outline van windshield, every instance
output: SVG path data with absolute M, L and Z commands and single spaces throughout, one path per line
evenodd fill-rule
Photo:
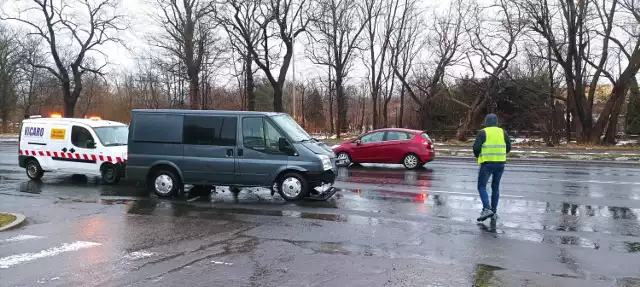
M 292 118 L 289 115 L 283 114 L 281 115 L 273 116 L 272 118 L 275 122 L 294 142 L 298 142 L 312 139 L 305 130 Z
M 120 146 L 127 145 L 128 139 L 128 126 L 107 126 L 105 127 L 98 127 L 94 128 L 95 132 L 101 143 L 105 146 Z

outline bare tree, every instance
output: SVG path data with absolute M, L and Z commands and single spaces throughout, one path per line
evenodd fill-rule
M 39 91 L 45 83 L 47 76 L 42 74 L 48 72 L 35 66 L 44 64 L 46 55 L 42 50 L 41 45 L 44 39 L 32 37 L 24 40 L 21 44 L 22 56 L 24 57 L 20 64 L 21 84 L 19 102 L 24 117 L 29 116 L 33 107 L 38 103 L 40 94 Z
M 364 4 L 364 9 L 363 14 L 366 20 L 366 35 L 368 47 L 368 60 L 364 61 L 369 71 L 369 80 L 373 111 L 373 128 L 379 128 L 378 105 L 378 99 L 381 92 L 385 64 L 392 32 L 396 29 L 396 15 L 399 11 L 400 4 L 400 0 L 366 0 Z M 386 110 L 383 113 L 385 120 L 384 124 L 386 127 Z M 389 101 L 385 99 L 385 105 Z
M 480 68 L 487 78 L 481 81 L 476 80 L 474 76 L 471 82 L 478 86 L 482 92 L 475 99 L 470 105 L 458 100 L 453 100 L 468 109 L 466 116 L 459 126 L 456 137 L 460 140 L 465 140 L 485 110 L 491 113 L 495 110 L 496 106 L 493 96 L 499 91 L 500 75 L 507 70 L 511 61 L 517 57 L 517 41 L 526 24 L 522 19 L 520 9 L 516 6 L 511 5 L 505 0 L 497 0 L 495 4 L 488 7 L 482 7 L 476 6 L 474 13 L 475 22 L 469 30 L 472 50 L 469 54 L 474 54 L 479 58 Z M 473 69 L 471 62 L 469 66 Z
M 347 131 L 347 102 L 344 90 L 344 83 L 352 66 L 356 50 L 362 49 L 362 39 L 361 35 L 368 22 L 367 15 L 361 12 L 362 10 L 358 2 L 347 0 L 319 0 L 319 8 L 321 15 L 313 24 L 313 32 L 311 36 L 310 47 L 307 51 L 310 58 L 316 64 L 327 66 L 335 72 L 335 83 L 337 108 L 338 112 L 336 134 L 339 139 L 340 134 Z
M 402 14 L 395 20 L 396 28 L 392 30 L 390 37 L 390 44 L 388 45 L 391 55 L 389 65 L 395 77 L 396 75 L 395 71 L 397 68 L 400 79 L 407 79 L 412 68 L 413 62 L 421 50 L 423 43 L 421 37 L 421 30 L 423 26 L 422 20 L 419 16 L 420 12 L 417 8 L 417 1 L 413 0 L 404 0 L 402 3 Z M 397 125 L 399 127 L 404 127 L 403 123 L 405 102 L 406 86 L 402 84 L 400 90 L 400 104 Z
M 162 35 L 154 36 L 151 41 L 153 45 L 166 51 L 172 56 L 178 58 L 185 67 L 187 79 L 189 82 L 189 105 L 191 109 L 202 109 L 202 96 L 200 92 L 200 75 L 202 68 L 204 59 L 206 54 L 215 48 L 216 37 L 215 34 L 216 23 L 213 19 L 215 11 L 215 6 L 213 1 L 196 0 L 156 0 L 162 11 L 161 16 L 155 16 L 156 23 L 165 30 Z
M 7 132 L 11 114 L 16 105 L 17 99 L 18 76 L 21 58 L 19 43 L 17 41 L 18 38 L 15 32 L 0 25 L 0 118 L 2 121 L 2 132 Z
M 280 112 L 284 111 L 282 99 L 283 97 L 283 90 L 288 70 L 293 56 L 294 42 L 299 35 L 307 30 L 307 27 L 313 18 L 312 13 L 311 1 L 307 0 L 264 0 L 258 9 L 260 13 L 253 15 L 254 19 L 258 23 L 260 34 L 257 47 L 252 45 L 248 46 L 250 52 L 257 66 L 262 70 L 272 87 L 274 92 L 273 103 L 273 108 L 275 112 Z M 277 78 L 275 77 L 273 71 L 278 68 Z M 279 52 L 284 48 L 284 55 Z M 273 39 L 277 44 L 271 43 Z M 281 58 L 281 62 L 276 60 Z
M 85 60 L 92 55 L 105 55 L 98 49 L 106 43 L 121 43 L 116 33 L 125 29 L 124 16 L 117 13 L 118 0 L 105 0 L 95 1 L 85 0 L 65 1 L 43 0 L 30 0 L 28 6 L 17 11 L 18 16 L 9 16 L 3 11 L 0 19 L 17 21 L 28 26 L 31 30 L 30 35 L 40 37 L 46 41 L 54 66 L 43 64 L 36 64 L 35 67 L 45 69 L 57 78 L 61 85 L 64 105 L 64 116 L 73 117 L 76 104 L 83 88 L 82 79 L 87 72 L 103 75 L 102 70 L 107 64 L 94 68 L 85 67 Z M 65 43 L 57 39 L 65 35 L 71 35 L 72 43 Z M 40 18 L 36 19 L 35 14 L 39 14 Z M 63 56 L 66 51 L 68 58 Z M 25 14 L 31 14 L 28 18 Z
M 515 2 L 526 12 L 530 22 L 530 28 L 544 38 L 552 51 L 553 59 L 562 69 L 567 92 L 567 105 L 573 119 L 577 119 L 581 142 L 598 142 L 605 129 L 614 130 L 617 123 L 618 113 L 626 97 L 631 81 L 640 67 L 640 55 L 637 29 L 629 29 L 638 26 L 639 21 L 637 0 L 595 0 L 574 2 L 541 0 L 524 0 Z M 606 103 L 602 112 L 594 124 L 593 109 L 596 91 L 603 77 L 613 83 L 613 90 Z M 618 75 L 612 71 L 611 58 L 613 54 L 611 46 L 612 41 L 628 58 L 626 67 L 620 67 Z M 629 37 L 631 41 L 625 45 L 612 33 L 616 27 Z M 624 14 L 631 14 L 630 21 L 623 21 Z M 611 134 L 607 141 L 614 141 Z
M 256 109 L 255 100 L 255 92 L 254 75 L 256 71 L 253 67 L 254 58 L 250 50 L 258 46 L 261 34 L 260 26 L 255 17 L 260 13 L 260 0 L 248 0 L 244 1 L 236 0 L 223 0 L 217 15 L 217 19 L 228 34 L 230 44 L 239 56 L 243 63 L 244 86 L 247 99 L 247 109 L 251 111 Z
M 620 20 L 614 21 L 614 14 L 617 0 L 612 0 L 609 12 L 605 8 L 606 1 L 603 1 L 601 6 L 596 5 L 599 18 L 601 24 L 605 30 L 605 33 L 598 32 L 601 36 L 605 36 L 617 46 L 619 63 L 618 62 L 619 70 L 617 78 L 607 71 L 601 71 L 613 84 L 613 89 L 600 116 L 596 122 L 592 131 L 590 141 L 595 141 L 606 130 L 604 141 L 605 143 L 614 144 L 618 122 L 618 118 L 626 99 L 627 92 L 633 87 L 637 87 L 637 83 L 635 78 L 640 68 L 640 3 L 635 0 L 620 0 Z M 606 33 L 611 26 L 616 26 L 623 32 L 622 35 L 628 41 L 622 41 L 623 38 L 616 37 L 613 33 Z M 593 62 L 587 61 L 588 64 L 595 67 Z M 623 66 L 622 62 L 626 62 L 626 66 Z M 600 73 L 600 68 L 595 70 Z
M 409 72 L 402 71 L 398 61 L 394 61 L 392 65 L 393 71 L 407 91 L 410 96 L 416 103 L 419 107 L 420 123 L 421 128 L 426 128 L 428 121 L 427 104 L 436 95 L 443 82 L 446 75 L 446 70 L 451 67 L 461 63 L 464 58 L 464 54 L 462 50 L 466 48 L 464 44 L 465 28 L 465 17 L 471 13 L 470 8 L 463 0 L 454 0 L 445 14 L 440 14 L 434 13 L 431 24 L 428 25 L 428 30 L 425 43 L 426 51 L 409 52 L 412 56 L 416 56 L 421 52 L 426 52 L 426 62 L 421 65 L 426 81 L 412 86 L 408 78 Z M 405 45 L 400 44 L 398 47 L 392 46 L 391 48 L 395 50 L 396 55 L 412 41 L 399 41 Z

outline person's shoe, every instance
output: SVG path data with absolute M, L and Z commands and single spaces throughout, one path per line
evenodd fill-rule
M 478 222 L 480 222 L 484 221 L 490 217 L 494 216 L 494 214 L 491 210 L 487 209 L 483 209 L 480 215 L 477 219 Z
M 491 217 L 492 220 L 498 220 L 498 218 L 499 218 L 497 213 L 494 213 Z

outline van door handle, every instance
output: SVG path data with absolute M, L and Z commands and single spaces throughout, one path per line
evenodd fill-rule
M 243 149 L 238 149 L 238 157 L 242 157 L 243 155 Z
M 66 147 L 62 149 L 62 152 L 67 152 L 67 151 Z
M 226 153 L 227 158 L 228 157 L 232 157 L 233 155 L 233 149 L 228 149 Z

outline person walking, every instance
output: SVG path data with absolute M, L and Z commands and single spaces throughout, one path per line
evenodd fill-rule
M 511 150 L 511 142 L 509 136 L 502 128 L 498 127 L 498 117 L 494 114 L 487 114 L 484 124 L 485 128 L 480 131 L 477 136 L 473 148 L 474 154 L 480 165 L 477 186 L 483 207 L 480 215 L 476 220 L 482 222 L 489 218 L 497 219 L 497 210 L 499 198 L 499 187 L 507 159 L 507 155 Z M 490 201 L 487 193 L 486 186 L 490 177 L 492 178 L 491 188 L 492 192 Z

